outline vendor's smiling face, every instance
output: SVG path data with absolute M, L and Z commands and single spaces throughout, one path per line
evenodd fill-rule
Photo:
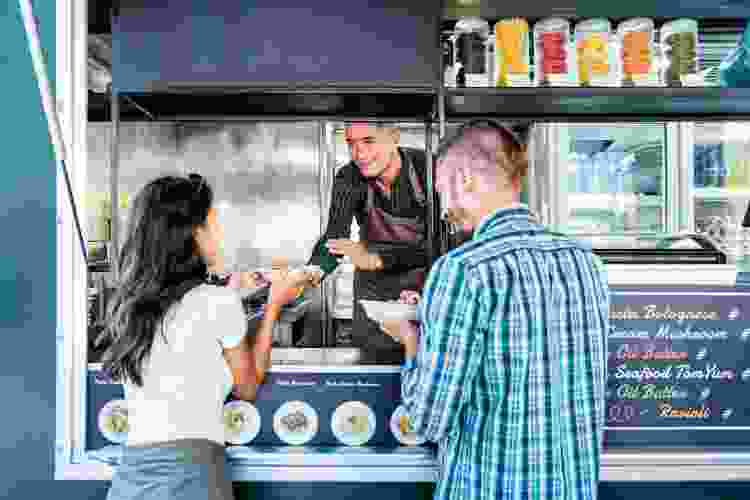
M 345 138 L 350 150 L 351 157 L 364 177 L 371 178 L 379 177 L 392 163 L 398 154 L 399 133 L 397 129 L 387 128 L 380 128 L 370 123 L 354 123 L 348 125 L 345 131 Z

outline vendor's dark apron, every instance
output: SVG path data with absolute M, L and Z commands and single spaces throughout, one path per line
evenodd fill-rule
M 234 500 L 231 481 L 227 473 L 225 446 L 203 439 L 185 439 L 144 446 L 124 446 L 122 463 L 117 467 L 106 500 Z
M 382 331 L 379 326 L 366 315 L 358 300 L 397 300 L 402 290 L 414 290 L 421 293 L 426 278 L 426 266 L 406 271 L 402 270 L 395 272 L 387 270 L 374 272 L 356 270 L 354 276 L 354 294 L 352 340 L 354 345 L 362 350 L 361 364 L 400 364 L 403 360 L 403 347 Z M 374 198 L 374 185 L 368 184 L 366 207 L 366 226 L 360 230 L 361 241 L 366 242 L 368 250 L 375 253 L 379 250 L 409 243 L 423 245 L 425 241 L 425 220 L 421 217 L 398 217 L 390 214 L 375 205 Z M 405 155 L 402 173 L 408 175 L 412 189 L 420 206 L 425 207 L 425 193 L 410 159 Z

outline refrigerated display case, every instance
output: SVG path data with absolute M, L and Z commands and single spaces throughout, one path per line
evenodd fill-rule
M 549 214 L 549 223 L 559 231 L 576 235 L 609 235 L 668 234 L 674 223 L 674 214 L 670 209 L 669 200 L 677 193 L 670 161 L 670 149 L 673 145 L 674 126 L 662 123 L 617 123 L 613 124 L 547 124 L 554 139 L 544 152 L 551 170 L 549 178 L 558 191 L 553 198 L 557 202 Z
M 694 123 L 694 153 L 688 168 L 692 176 L 689 201 L 692 214 L 691 223 L 696 231 L 705 234 L 716 241 L 732 262 L 736 261 L 737 253 L 738 236 L 750 198 L 750 122 L 728 122 L 710 123 Z

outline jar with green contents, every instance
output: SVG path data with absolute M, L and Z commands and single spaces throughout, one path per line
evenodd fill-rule
M 699 48 L 698 25 L 697 21 L 690 19 L 680 19 L 665 24 L 660 30 L 660 42 L 663 58 L 661 68 L 661 79 L 667 87 L 704 86 L 699 67 Z

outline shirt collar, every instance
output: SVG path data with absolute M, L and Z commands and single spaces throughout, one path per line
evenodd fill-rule
M 530 219 L 531 215 L 527 205 L 519 204 L 512 207 L 498 209 L 484 217 L 480 222 L 474 232 L 472 240 L 476 240 L 490 232 L 505 232 L 511 230 L 532 229 L 536 229 L 535 225 Z

